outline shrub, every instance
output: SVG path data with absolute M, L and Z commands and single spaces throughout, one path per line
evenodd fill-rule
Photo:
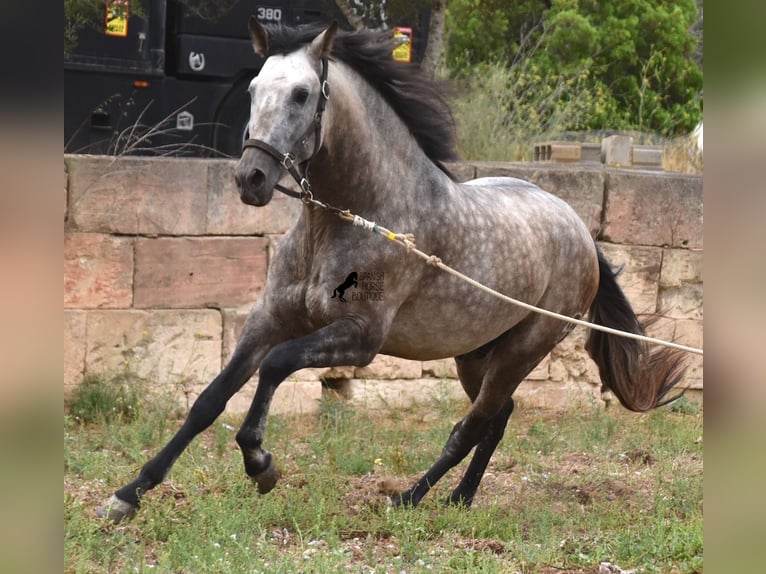
M 535 142 L 554 138 L 568 130 L 582 126 L 599 95 L 583 89 L 583 84 L 590 78 L 587 69 L 553 75 L 543 73 L 532 59 L 522 59 L 509 66 L 502 61 L 476 66 L 470 74 L 458 81 L 460 95 L 453 107 L 458 129 L 458 147 L 463 158 L 491 161 L 517 161 L 530 160 Z

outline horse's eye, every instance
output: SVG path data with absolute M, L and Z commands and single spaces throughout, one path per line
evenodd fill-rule
M 294 102 L 300 105 L 305 104 L 308 99 L 309 95 L 308 89 L 304 88 L 296 88 L 293 92 L 292 97 Z

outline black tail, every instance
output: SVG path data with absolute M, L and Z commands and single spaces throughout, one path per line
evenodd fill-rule
M 668 394 L 681 379 L 686 369 L 683 351 L 659 346 L 652 348 L 647 343 L 591 329 L 586 345 L 586 350 L 598 366 L 602 382 L 614 393 L 625 408 L 638 412 L 643 412 L 676 400 L 683 392 L 666 399 Z M 596 324 L 636 334 L 645 334 L 645 325 L 640 322 L 616 280 L 617 274 L 599 250 L 598 257 L 600 276 L 598 291 L 590 310 L 590 320 Z

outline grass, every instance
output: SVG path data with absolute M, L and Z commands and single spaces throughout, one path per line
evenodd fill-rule
M 133 417 L 101 416 L 89 422 L 65 415 L 65 572 L 454 572 L 595 573 L 603 560 L 645 572 L 702 572 L 702 412 L 697 408 L 665 409 L 645 415 L 587 407 L 569 412 L 541 412 L 518 406 L 470 510 L 441 505 L 460 475 L 454 470 L 439 483 L 416 510 L 390 509 L 386 497 L 406 487 L 436 459 L 455 421 L 461 417 L 466 405 L 437 400 L 428 408 L 373 413 L 350 408 L 347 403 L 329 399 L 322 403 L 319 416 L 271 416 L 267 432 L 267 444 L 285 475 L 272 493 L 260 497 L 245 478 L 234 437 L 242 417 L 225 416 L 199 437 L 179 459 L 166 482 L 152 491 L 134 520 L 115 526 L 95 518 L 94 507 L 134 476 L 146 459 L 168 440 L 178 425 L 167 403 L 138 404 Z

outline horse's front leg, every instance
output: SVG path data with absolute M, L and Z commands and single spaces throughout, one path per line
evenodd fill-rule
M 276 346 L 264 358 L 260 368 L 258 387 L 246 418 L 236 438 L 243 454 L 245 471 L 257 486 L 260 493 L 265 494 L 274 487 L 280 476 L 271 454 L 262 448 L 267 415 L 273 395 L 280 383 L 292 373 L 303 368 L 351 365 L 362 366 L 369 364 L 377 353 L 383 342 L 380 332 L 373 333 L 357 320 L 340 319 L 311 334 Z
M 115 492 L 105 505 L 95 509 L 98 515 L 118 522 L 127 517 L 131 517 L 139 507 L 141 499 L 146 492 L 161 483 L 175 461 L 196 435 L 211 425 L 223 411 L 228 401 L 253 375 L 261 362 L 273 345 L 285 339 L 273 321 L 270 314 L 262 310 L 261 306 L 257 305 L 250 314 L 231 359 L 221 372 L 197 398 L 182 426 L 162 450 L 144 465 L 136 478 Z

